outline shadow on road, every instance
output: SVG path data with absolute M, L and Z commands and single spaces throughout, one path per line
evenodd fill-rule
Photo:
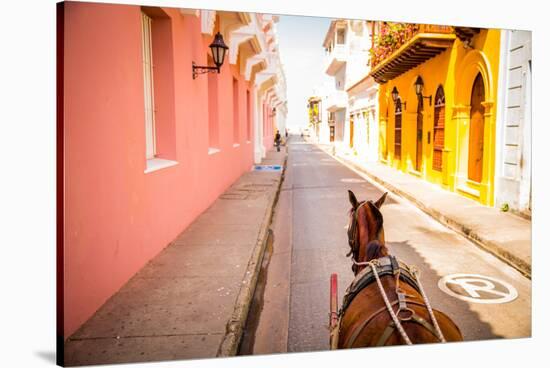
M 491 326 L 487 323 L 481 320 L 477 312 L 471 310 L 470 305 L 466 302 L 452 297 L 444 293 L 438 288 L 437 283 L 442 276 L 431 267 L 430 262 L 418 253 L 411 244 L 407 240 L 399 242 L 386 242 L 390 250 L 390 253 L 396 256 L 403 262 L 410 266 L 415 266 L 421 271 L 420 278 L 432 306 L 448 315 L 460 329 L 463 335 L 465 341 L 492 339 L 504 337 L 495 334 Z M 452 262 L 452 256 L 449 254 L 449 261 Z

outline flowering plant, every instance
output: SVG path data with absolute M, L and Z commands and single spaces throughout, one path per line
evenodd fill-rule
M 379 34 L 375 38 L 375 46 L 369 50 L 370 56 L 369 63 L 371 67 L 375 67 L 377 65 L 414 36 L 419 31 L 419 24 L 383 22 L 381 26 Z

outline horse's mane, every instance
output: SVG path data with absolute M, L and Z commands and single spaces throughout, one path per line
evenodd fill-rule
M 366 258 L 367 260 L 371 260 L 383 257 L 388 255 L 388 252 L 386 247 L 381 243 L 377 240 L 373 240 L 367 244 L 366 254 Z

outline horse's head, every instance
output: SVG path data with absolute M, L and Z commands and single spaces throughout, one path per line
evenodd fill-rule
M 348 254 L 352 256 L 354 261 L 358 263 L 365 262 L 388 255 L 388 250 L 385 245 L 383 225 L 383 218 L 380 209 L 386 198 L 387 192 L 382 195 L 376 202 L 370 200 L 366 201 L 358 201 L 355 195 L 352 191 L 348 190 L 349 200 L 352 206 L 350 213 L 350 219 L 348 227 L 348 239 L 351 250 Z M 359 266 L 354 263 L 351 270 L 356 274 L 366 266 Z

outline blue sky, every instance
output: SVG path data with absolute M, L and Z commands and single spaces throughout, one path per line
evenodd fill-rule
M 322 68 L 324 61 L 324 51 L 322 43 L 330 24 L 331 18 L 296 16 L 281 16 L 276 28 L 279 38 L 279 49 L 287 80 L 287 95 L 288 105 L 287 126 L 306 126 L 308 117 L 306 105 L 308 97 L 312 95 L 313 89 L 319 85 L 326 76 Z

